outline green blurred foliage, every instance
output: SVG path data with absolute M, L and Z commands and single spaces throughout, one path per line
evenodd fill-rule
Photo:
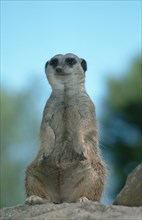
M 111 195 L 110 196 L 114 199 L 116 195 L 124 185 L 127 176 L 130 171 L 137 166 L 137 165 L 142 159 L 142 119 L 141 115 L 142 111 L 142 98 L 141 93 L 142 71 L 141 65 L 142 61 L 142 57 L 137 57 L 133 62 L 126 73 L 118 79 L 110 78 L 108 81 L 108 94 L 104 104 L 104 108 L 105 112 L 103 116 L 101 121 L 102 127 L 101 132 L 102 130 L 103 141 L 105 144 L 104 152 L 106 160 L 107 160 L 110 168 L 110 176 L 114 177 L 110 183 L 111 190 L 109 190 Z
M 0 158 L 0 207 L 9 206 L 24 202 L 25 193 L 24 190 L 24 181 L 25 169 L 29 162 L 29 155 L 32 155 L 31 152 L 33 148 L 29 145 L 37 145 L 39 139 L 35 140 L 35 137 L 38 137 L 39 122 L 37 115 L 38 111 L 37 107 L 34 101 L 33 92 L 34 87 L 30 87 L 32 88 L 26 90 L 26 92 L 22 92 L 17 94 L 12 91 L 8 91 L 5 89 L 1 89 L 1 103 L 0 122 L 1 126 L 0 133 L 0 138 L 1 142 L 0 143 L 1 147 Z

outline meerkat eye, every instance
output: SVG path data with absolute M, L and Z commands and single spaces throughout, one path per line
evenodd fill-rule
M 58 59 L 56 57 L 55 59 L 51 59 L 50 64 L 51 66 L 56 67 L 58 64 Z
M 67 58 L 65 61 L 67 64 L 71 66 L 75 64 L 76 63 L 77 63 L 75 59 L 73 58 Z

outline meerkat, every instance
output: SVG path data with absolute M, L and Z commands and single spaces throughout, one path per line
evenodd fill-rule
M 96 201 L 100 201 L 103 192 L 106 176 L 106 166 L 100 155 L 100 151 L 98 139 L 98 131 L 96 119 L 95 107 L 85 89 L 85 73 L 87 69 L 87 65 L 86 61 L 73 54 L 69 53 L 64 55 L 58 54 L 45 64 L 45 70 L 47 78 L 52 88 L 52 92 L 50 97 L 45 106 L 40 131 L 40 148 L 36 157 L 28 167 L 26 171 L 25 187 L 27 196 L 26 203 L 31 204 L 38 204 L 46 202 L 58 203 L 69 202 L 81 202 L 89 200 Z

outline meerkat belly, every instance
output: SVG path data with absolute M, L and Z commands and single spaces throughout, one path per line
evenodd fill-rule
M 62 171 L 60 174 L 60 183 L 59 181 L 60 188 L 60 192 L 61 200 L 64 202 L 73 202 L 78 201 L 81 196 L 85 193 L 85 188 L 88 187 L 91 189 L 94 184 L 93 171 L 91 165 L 88 161 L 84 161 L 82 162 L 75 162 L 66 167 L 62 167 Z
M 85 190 L 89 187 L 90 191 L 91 191 L 94 184 L 93 170 L 89 161 L 75 161 L 71 163 L 62 163 L 57 166 L 55 164 L 52 166 L 48 162 L 47 164 L 48 170 L 47 168 L 46 173 L 44 176 L 44 180 L 49 190 L 54 198 L 54 202 L 74 202 L 78 201 L 81 196 L 87 193 Z
M 54 131 L 55 135 L 55 139 L 54 148 L 52 152 L 52 157 L 56 159 L 59 162 L 57 163 L 69 162 L 67 163 L 74 161 L 72 160 L 76 160 L 77 154 L 74 150 L 73 144 L 74 136 L 75 129 L 76 129 L 80 119 L 80 116 L 77 108 L 71 105 L 66 105 L 62 104 L 61 106 L 56 109 L 53 115 L 51 122 L 51 126 Z

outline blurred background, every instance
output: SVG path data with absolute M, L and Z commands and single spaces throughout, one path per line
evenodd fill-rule
M 137 0 L 131 1 L 35 1 L 3 1 L 1 3 L 1 115 L 1 129 L 0 138 L 1 142 L 0 163 L 0 191 L 1 196 L 0 203 L 1 207 L 19 204 L 23 204 L 25 198 L 24 185 L 25 171 L 27 166 L 34 158 L 37 152 L 39 145 L 39 132 L 43 109 L 46 101 L 51 93 L 51 89 L 46 79 L 44 71 L 44 66 L 46 61 L 56 54 L 63 54 L 71 52 L 85 59 L 88 65 L 88 70 L 86 73 L 86 90 L 96 106 L 97 118 L 99 124 L 100 136 L 100 144 L 103 157 L 107 164 L 109 171 L 109 175 L 102 201 L 106 204 L 112 203 L 116 195 L 124 185 L 127 175 L 141 161 L 142 127 L 141 71 L 141 1 Z

